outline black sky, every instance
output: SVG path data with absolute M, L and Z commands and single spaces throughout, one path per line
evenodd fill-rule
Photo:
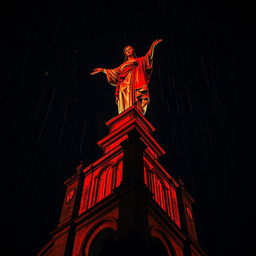
M 254 184 L 252 144 L 251 140 L 252 94 L 253 83 L 249 78 L 251 64 L 247 30 L 249 21 L 246 2 L 202 0 L 162 0 L 150 2 L 130 1 L 116 3 L 108 1 L 62 0 L 46 1 L 8 1 L 1 11 L 1 50 L 0 94 L 1 106 L 0 119 L 1 125 L 2 187 L 2 232 L 4 236 L 1 255 L 34 255 L 49 238 L 49 234 L 57 224 L 65 191 L 63 183 L 72 173 L 82 159 L 88 165 L 101 156 L 101 151 L 95 143 L 108 133 L 104 123 L 118 113 L 114 101 L 114 88 L 108 85 L 103 74 L 91 77 L 88 73 L 95 67 L 115 68 L 123 61 L 122 48 L 129 43 L 134 46 L 138 56 L 145 54 L 152 42 L 159 37 L 165 41 L 156 47 L 154 59 L 154 68 L 150 84 L 151 101 L 146 116 L 157 129 L 154 136 L 167 152 L 161 162 L 174 178 L 181 176 L 196 202 L 194 206 L 199 238 L 203 249 L 211 256 L 250 255 L 255 243 L 255 207 L 253 203 Z

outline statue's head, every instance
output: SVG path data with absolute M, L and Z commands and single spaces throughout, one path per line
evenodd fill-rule
M 131 57 L 130 56 L 135 58 L 137 57 L 135 51 L 135 49 L 130 45 L 128 45 L 124 47 L 124 51 L 125 61 L 129 58 L 127 57 Z

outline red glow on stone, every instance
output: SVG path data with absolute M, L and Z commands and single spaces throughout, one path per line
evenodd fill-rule
M 126 135 L 117 140 L 113 142 L 108 146 L 106 147 L 105 152 L 106 153 L 115 148 L 119 146 L 121 142 L 122 142 L 128 138 L 128 135 Z
M 98 193 L 96 201 L 97 202 L 101 200 L 107 196 L 111 193 L 111 188 L 112 182 L 113 170 L 112 166 L 110 166 L 101 173 L 98 179 Z
M 121 184 L 122 178 L 123 161 L 122 160 L 120 161 L 119 162 L 117 166 L 116 177 L 116 183 L 115 187 L 117 187 Z
M 145 160 L 146 161 L 146 165 L 144 169 L 144 180 L 146 185 L 153 194 L 153 198 L 156 202 L 168 215 L 175 223 L 179 228 L 180 226 L 180 221 L 178 208 L 177 195 L 175 186 L 168 180 L 164 177 L 164 175 L 157 171 L 149 162 Z
M 177 196 L 176 191 L 172 186 L 171 189 L 171 196 L 173 209 L 174 215 L 174 220 L 176 224 L 180 227 L 180 220 L 179 216 L 178 207 Z
M 193 219 L 193 217 L 191 209 L 188 207 L 186 207 L 186 210 L 188 215 L 191 220 Z
M 66 198 L 66 202 L 68 203 L 73 197 L 75 192 L 73 191 L 75 190 L 71 190 L 68 194 Z
M 80 208 L 80 210 L 79 214 L 80 214 L 85 211 L 88 207 L 89 199 L 89 194 L 91 189 L 92 173 L 91 173 L 87 175 L 84 180 L 84 184 L 82 196 Z
M 83 189 L 81 201 L 79 214 L 81 214 L 109 195 L 113 193 L 113 190 L 121 184 L 122 178 L 123 160 L 120 160 L 120 155 L 112 160 L 112 164 L 94 169 L 85 176 Z

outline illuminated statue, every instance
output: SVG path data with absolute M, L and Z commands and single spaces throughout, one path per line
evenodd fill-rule
M 94 75 L 101 72 L 105 73 L 108 81 L 111 85 L 116 86 L 116 90 L 115 95 L 116 99 L 116 103 L 118 106 L 118 113 L 122 112 L 133 105 L 136 104 L 143 114 L 146 114 L 147 105 L 150 101 L 148 87 L 149 81 L 152 71 L 153 63 L 153 59 L 154 49 L 156 45 L 163 41 L 162 39 L 156 39 L 152 44 L 149 50 L 145 56 L 137 58 L 134 47 L 129 45 L 124 48 L 125 61 L 118 67 L 113 69 L 96 68 L 89 74 Z

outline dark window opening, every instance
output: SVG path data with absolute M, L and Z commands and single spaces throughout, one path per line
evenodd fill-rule
M 164 256 L 168 256 L 168 253 L 164 245 L 161 240 L 155 237 L 152 237 L 152 246 L 151 255 Z
M 98 256 L 111 255 L 111 253 L 114 247 L 115 247 L 114 232 L 111 228 L 107 228 L 98 233 L 97 235 L 92 242 L 89 252 L 89 256 Z

